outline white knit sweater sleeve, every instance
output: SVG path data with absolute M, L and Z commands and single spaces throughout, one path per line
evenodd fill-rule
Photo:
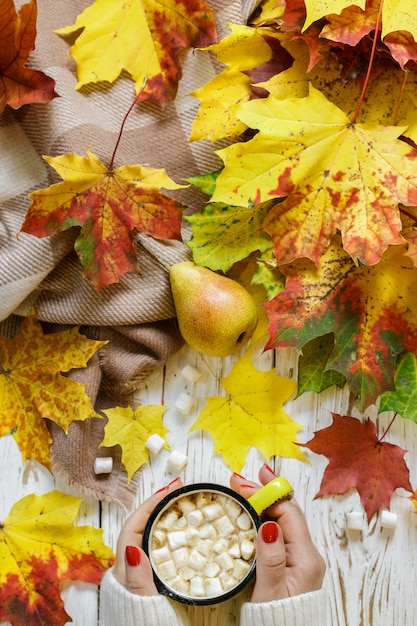
M 119 625 L 128 626 L 184 626 L 181 616 L 167 597 L 161 595 L 149 596 L 139 596 L 130 592 L 114 577 L 112 568 L 106 572 L 101 582 L 99 626 L 115 626 Z
M 262 626 L 327 626 L 328 622 L 328 600 L 325 590 L 321 590 L 307 593 L 282 600 L 262 603 L 255 603 L 247 602 L 242 606 L 241 615 L 240 626 L 251 626 L 255 625 Z

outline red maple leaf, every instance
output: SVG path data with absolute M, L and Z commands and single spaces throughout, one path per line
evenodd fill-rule
M 315 432 L 313 438 L 305 444 L 298 444 L 318 454 L 324 454 L 330 461 L 325 470 L 319 492 L 314 496 L 318 498 L 326 495 L 345 494 L 349 489 L 356 488 L 367 515 L 368 522 L 377 511 L 382 508 L 390 509 L 390 499 L 394 490 L 401 487 L 408 491 L 413 492 L 409 479 L 409 471 L 404 460 L 405 450 L 398 446 L 382 441 L 377 436 L 375 424 L 369 419 L 364 422 L 350 416 L 343 416 L 333 413 L 333 422 L 330 426 Z
M 27 4 L 23 5 L 17 14 L 13 0 L 0 0 L 0 114 L 7 104 L 15 109 L 25 104 L 36 102 L 47 102 L 57 96 L 54 90 L 55 81 L 40 71 L 27 68 L 26 64 L 30 54 L 35 47 L 37 10 L 36 1 L 32 0 Z

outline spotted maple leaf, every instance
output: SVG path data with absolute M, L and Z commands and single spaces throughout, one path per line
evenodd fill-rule
M 334 333 L 334 346 L 325 368 L 340 372 L 345 376 L 358 406 L 362 410 L 375 402 L 381 393 L 394 387 L 394 376 L 396 357 L 403 349 L 415 353 L 417 342 L 417 295 L 414 287 L 417 279 L 417 271 L 410 259 L 403 254 L 406 247 L 391 247 L 382 257 L 380 262 L 373 266 L 356 265 L 340 246 L 339 238 L 335 238 L 322 260 L 320 268 L 316 268 L 311 262 L 299 260 L 281 268 L 286 278 L 285 288 L 272 300 L 264 305 L 268 313 L 270 339 L 266 348 L 290 346 L 300 349 L 311 340 L 329 333 Z
M 91 340 L 80 334 L 77 327 L 57 333 L 44 334 L 40 324 L 33 314 L 24 319 L 15 336 L 9 340 L 0 336 L 0 436 L 12 434 L 19 446 L 24 461 L 28 458 L 32 458 L 49 468 L 49 452 L 51 437 L 44 418 L 52 420 L 60 425 L 66 432 L 70 423 L 75 420 L 84 420 L 90 417 L 101 417 L 94 409 L 85 391 L 85 386 L 61 374 L 75 368 L 84 368 L 92 356 L 105 342 Z
M 114 169 L 109 169 L 92 153 L 87 150 L 87 158 L 72 153 L 55 157 L 43 157 L 65 180 L 30 195 L 32 201 L 21 229 L 25 232 L 41 238 L 77 226 L 82 228 L 74 246 L 83 267 L 85 276 L 99 289 L 117 281 L 124 273 L 138 270 L 137 258 L 132 240 L 132 231 L 136 230 L 160 239 L 181 239 L 182 206 L 161 192 L 159 188 L 176 189 L 182 187 L 172 181 L 163 169 L 156 169 L 135 165 L 127 165 Z
M 250 127 L 260 131 L 250 141 L 234 144 L 218 152 L 226 165 L 217 179 L 212 201 L 250 207 L 275 197 L 286 199 L 272 208 L 265 221 L 264 228 L 274 240 L 274 253 L 278 264 L 288 263 L 297 258 L 306 257 L 318 265 L 321 257 L 336 232 L 341 231 L 343 247 L 352 257 L 366 264 L 376 264 L 389 245 L 405 243 L 401 233 L 402 225 L 398 206 L 400 202 L 407 205 L 417 204 L 417 151 L 398 139 L 402 131 L 397 127 L 351 123 L 346 113 L 334 105 L 319 91 L 311 87 L 308 97 L 280 100 L 271 96 L 241 104 L 236 109 L 236 115 Z
M 72 619 L 65 610 L 60 594 L 60 584 L 64 581 L 81 581 L 99 584 L 105 570 L 110 567 L 114 559 L 113 551 L 102 543 L 102 529 L 96 529 L 90 526 L 73 526 L 83 499 L 55 491 L 39 496 L 32 494 L 23 498 L 15 504 L 10 512 L 0 523 L 0 621 L 4 620 L 16 626 L 61 626 Z

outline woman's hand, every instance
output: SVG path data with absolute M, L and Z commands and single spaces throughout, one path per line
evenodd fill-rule
M 122 529 L 118 540 L 116 552 L 116 559 L 114 567 L 114 577 L 132 593 L 146 596 L 158 594 L 153 578 L 153 573 L 148 557 L 142 549 L 142 536 L 148 518 L 159 501 L 169 493 L 182 486 L 182 481 L 178 477 L 165 487 L 157 491 L 149 498 L 133 513 L 129 516 Z
M 293 500 L 283 500 L 270 507 L 266 513 L 268 518 L 261 526 L 258 533 L 256 551 L 257 564 L 256 569 L 256 579 L 251 602 L 267 602 L 305 593 L 316 590 L 321 588 L 325 572 L 325 565 L 324 560 L 313 543 L 309 532 L 304 514 L 298 504 Z M 237 474 L 233 474 L 230 483 L 232 488 L 248 498 L 256 492 L 261 486 L 256 483 L 245 479 Z M 269 466 L 264 465 L 259 472 L 260 483 L 265 484 L 273 479 L 276 475 Z

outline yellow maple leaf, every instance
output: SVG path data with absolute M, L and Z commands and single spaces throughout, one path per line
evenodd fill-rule
M 281 100 L 271 97 L 246 103 L 238 108 L 238 116 L 251 127 L 260 131 L 248 142 L 233 145 L 218 152 L 226 165 L 217 179 L 212 201 L 242 206 L 253 206 L 274 197 L 288 197 L 272 209 L 263 225 L 274 241 L 274 253 L 279 264 L 287 263 L 297 258 L 306 257 L 318 265 L 334 234 L 340 229 L 344 249 L 354 258 L 366 264 L 375 264 L 389 245 L 404 243 L 398 203 L 410 205 L 417 203 L 417 151 L 398 139 L 403 129 L 399 127 L 352 123 L 343 111 L 328 101 L 322 93 L 311 87 L 308 97 Z
M 183 49 L 193 47 L 203 47 L 215 42 L 214 11 L 202 0 L 157 0 L 96 0 L 80 14 L 73 25 L 57 30 L 58 34 L 64 35 L 82 30 L 70 51 L 77 63 L 78 71 L 78 80 L 77 89 L 89 83 L 95 83 L 103 81 L 114 82 L 124 69 L 128 72 L 136 84 L 136 94 L 142 91 L 143 99 L 153 99 L 162 105 L 175 98 L 178 81 L 181 76 L 180 55 Z
M 49 468 L 49 448 L 52 441 L 43 417 L 58 423 L 66 432 L 70 423 L 75 420 L 84 420 L 90 417 L 102 417 L 93 410 L 90 400 L 85 391 L 86 386 L 63 376 L 60 372 L 66 372 L 74 368 L 83 368 L 95 352 L 107 342 L 90 340 L 79 333 L 77 328 L 44 335 L 40 324 L 33 314 L 24 319 L 14 338 L 10 339 L 0 338 L 0 411 L 1 417 L 0 436 L 12 434 L 19 446 L 23 459 L 32 458 Z
M 60 626 L 71 619 L 65 611 L 60 594 L 60 584 L 64 581 L 77 580 L 98 584 L 105 570 L 112 565 L 114 555 L 111 549 L 102 543 L 102 529 L 97 529 L 90 526 L 73 526 L 74 522 L 78 514 L 82 499 L 55 491 L 39 496 L 31 494 L 18 501 L 0 524 L 0 621 L 5 620 L 17 626 L 32 624 L 48 624 L 48 626 Z
M 244 73 L 272 59 L 273 53 L 271 47 L 267 42 L 268 37 L 278 39 L 282 36 L 270 28 L 257 29 L 252 27 L 230 24 L 231 33 L 224 38 L 218 43 L 206 48 L 214 53 L 219 61 L 228 67 L 202 87 L 189 94 L 200 100 L 201 104 L 193 122 L 190 140 L 194 141 L 208 138 L 213 142 L 219 139 L 227 137 L 236 137 L 248 127 L 243 122 L 237 119 L 233 110 L 235 105 L 249 100 L 252 86 L 250 76 Z
M 304 32 L 313 22 L 317 21 L 330 14 L 340 14 L 342 10 L 353 5 L 358 7 L 364 10 L 365 8 L 366 0 L 320 0 L 320 3 L 315 0 L 305 0 L 306 12 L 306 19 L 303 28 Z
M 138 406 L 134 413 L 132 407 L 117 407 L 109 409 L 103 411 L 108 418 L 108 422 L 105 427 L 105 436 L 100 446 L 109 446 L 120 445 L 122 449 L 122 462 L 127 471 L 129 482 L 136 471 L 149 460 L 149 450 L 144 446 L 149 437 L 153 434 L 157 434 L 164 439 L 168 431 L 163 424 L 163 415 L 167 407 L 159 405 L 148 405 L 144 406 Z M 170 448 L 167 442 L 164 448 Z
M 223 397 L 207 397 L 207 405 L 201 412 L 189 432 L 203 430 L 212 434 L 214 441 L 214 451 L 220 454 L 232 470 L 238 472 L 243 468 L 250 447 L 256 447 L 267 460 L 276 455 L 306 460 L 296 443 L 297 434 L 303 427 L 288 416 L 281 406 L 296 392 L 296 382 L 276 375 L 274 371 L 259 371 L 252 364 L 250 353 L 246 353 L 233 367 L 228 377 L 222 379 L 223 386 L 228 395 Z

